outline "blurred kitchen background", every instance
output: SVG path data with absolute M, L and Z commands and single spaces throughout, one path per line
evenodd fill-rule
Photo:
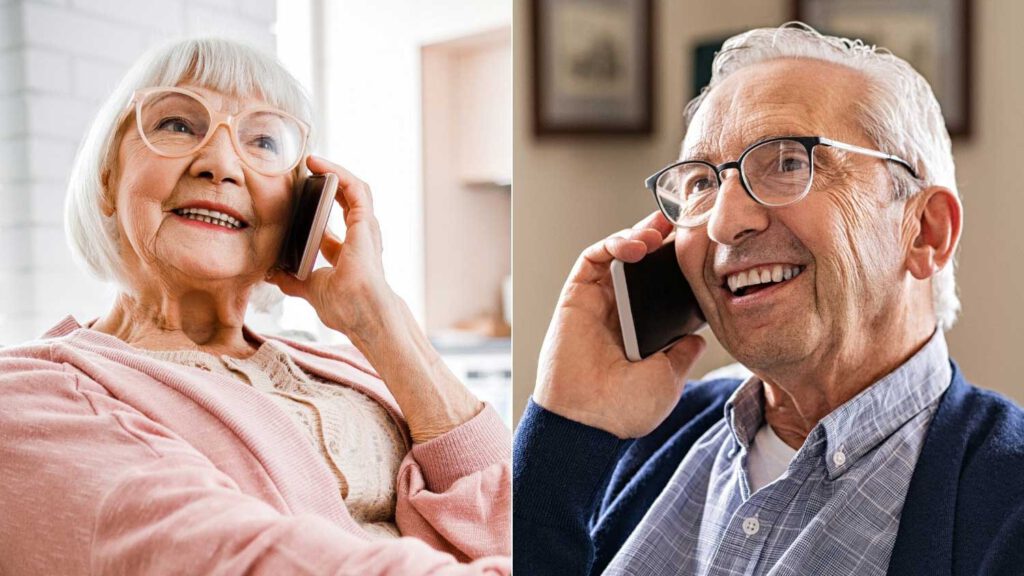
M 1024 3 L 1007 0 L 817 0 L 652 0 L 649 33 L 631 45 L 630 18 L 645 11 L 644 0 L 620 0 L 598 3 L 583 0 L 515 1 L 513 13 L 514 45 L 514 256 L 515 310 L 514 413 L 518 419 L 534 386 L 539 349 L 562 285 L 575 259 L 586 246 L 630 225 L 656 209 L 642 179 L 677 157 L 682 136 L 682 111 L 697 87 L 707 82 L 700 69 L 725 37 L 754 27 L 775 26 L 793 19 L 796 10 L 825 24 L 820 29 L 864 35 L 914 61 L 946 99 L 942 104 L 959 132 L 953 145 L 965 218 L 957 278 L 963 314 L 947 336 L 951 354 L 971 381 L 1024 403 L 1024 356 L 1019 350 L 1024 344 L 1024 269 L 1020 266 L 1024 237 L 1017 230 L 1024 203 L 1020 170 L 1024 144 L 1024 70 L 1019 61 L 1024 45 L 1019 28 L 1024 19 Z M 644 50 L 645 38 L 652 38 L 652 118 L 647 129 L 643 113 L 622 110 L 642 110 L 645 98 L 624 97 L 632 88 L 621 81 L 609 81 L 610 100 L 621 103 L 604 111 L 604 120 L 590 108 L 567 105 L 596 93 L 597 80 L 630 78 L 633 57 Z M 538 37 L 550 47 L 575 55 L 561 81 L 535 60 L 534 43 Z M 733 361 L 708 332 L 709 349 L 691 374 L 693 378 Z M 546 96 L 535 99 L 534 84 L 543 76 Z M 965 1 L 974 9 L 968 16 L 963 9 Z
M 391 0 L 376 2 L 347 0 L 0 0 L 0 346 L 35 338 L 69 313 L 83 323 L 105 312 L 113 299 L 112 291 L 77 268 L 66 245 L 62 222 L 64 191 L 73 157 L 94 113 L 130 65 L 147 47 L 182 35 L 213 34 L 239 39 L 277 55 L 311 93 L 319 120 L 316 152 L 348 168 L 371 185 L 383 234 L 385 271 L 390 284 L 407 302 L 448 363 L 466 383 L 510 420 L 511 333 L 511 0 Z M 288 298 L 267 314 L 250 313 L 249 322 L 259 330 L 330 343 L 343 337 L 323 327 L 305 301 Z M 332 214 L 332 229 L 343 230 L 339 209 Z

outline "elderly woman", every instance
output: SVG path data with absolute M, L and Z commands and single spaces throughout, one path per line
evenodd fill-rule
M 131 70 L 97 117 L 79 153 L 69 187 L 66 218 L 73 249 L 91 271 L 121 288 L 111 311 L 83 326 L 68 316 L 41 339 L 0 351 L 0 572 L 5 575 L 111 573 L 383 574 L 502 573 L 508 572 L 510 435 L 492 408 L 482 405 L 446 368 L 382 275 L 380 235 L 368 187 L 340 166 L 306 154 L 311 109 L 300 87 L 275 60 L 243 46 L 222 40 L 186 40 L 152 52 Z M 308 168 L 312 173 L 336 173 L 347 229 L 345 241 L 328 234 L 320 249 L 331 264 L 302 281 L 274 269 L 291 216 L 293 183 Z M 356 348 L 325 348 L 255 334 L 243 324 L 247 303 L 265 280 L 310 302 L 325 325 L 346 334 Z

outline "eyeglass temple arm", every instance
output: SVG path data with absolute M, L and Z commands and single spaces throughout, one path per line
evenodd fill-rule
M 903 166 L 910 172 L 913 177 L 918 178 L 916 170 L 906 161 L 899 157 L 894 155 L 837 141 L 822 137 L 819 141 L 823 144 L 851 152 L 858 153 L 878 158 L 895 162 Z

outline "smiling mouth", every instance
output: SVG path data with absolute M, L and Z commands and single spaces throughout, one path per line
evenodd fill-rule
M 777 264 L 776 265 L 757 267 L 727 276 L 724 286 L 733 296 L 740 297 L 752 294 L 777 284 L 784 283 L 800 275 L 806 267 L 802 266 Z
M 247 224 L 229 215 L 219 211 L 200 208 L 186 208 L 172 210 L 172 212 L 181 217 L 188 219 L 215 225 L 231 230 L 239 230 L 247 227 Z

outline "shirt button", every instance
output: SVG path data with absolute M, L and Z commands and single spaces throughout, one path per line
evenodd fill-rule
M 743 520 L 742 527 L 745 533 L 749 536 L 755 535 L 759 530 L 759 520 L 755 517 L 750 517 Z
M 836 466 L 843 466 L 846 461 L 846 457 L 843 451 L 839 450 L 841 451 L 836 451 L 833 455 L 833 461 Z

